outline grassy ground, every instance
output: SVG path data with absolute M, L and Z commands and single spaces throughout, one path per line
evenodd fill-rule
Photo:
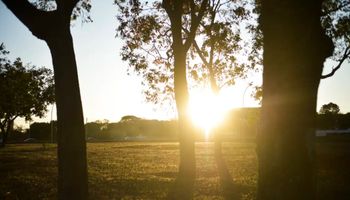
M 89 182 L 90 194 L 91 199 L 165 199 L 174 186 L 174 181 L 177 175 L 178 165 L 178 143 L 89 143 L 88 148 Z M 213 153 L 213 143 L 196 143 L 197 167 L 197 175 L 193 191 L 193 199 L 255 199 L 257 176 L 257 162 L 254 143 L 232 143 L 223 144 L 225 162 L 220 165 L 220 174 Z M 56 193 L 57 169 L 56 150 L 55 146 L 48 146 L 44 151 L 41 144 L 22 144 L 20 145 L 9 145 L 4 149 L 0 149 L 0 199 L 8 192 L 20 199 L 55 199 Z M 318 187 L 319 199 L 348 199 L 350 195 L 350 164 L 350 149 L 348 143 L 321 143 L 317 145 L 319 182 Z

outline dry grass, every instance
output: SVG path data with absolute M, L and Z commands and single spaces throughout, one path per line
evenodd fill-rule
M 90 199 L 166 199 L 169 192 L 174 185 L 178 167 L 178 143 L 148 143 L 129 143 L 88 143 L 88 155 L 89 177 Z M 257 176 L 257 163 L 254 143 L 235 143 L 231 142 L 223 144 L 225 164 L 222 162 L 220 174 L 213 153 L 213 143 L 196 143 L 197 169 L 197 176 L 194 184 L 193 199 L 255 199 Z M 44 150 L 40 144 L 19 144 L 17 145 L 9 145 L 4 149 L 0 149 L 0 200 L 8 191 L 20 199 L 55 199 L 56 195 L 57 168 L 56 149 L 55 145 L 50 145 Z M 346 187 L 349 187 L 350 179 L 350 170 L 340 172 L 339 165 L 333 167 L 332 158 L 343 159 L 343 153 L 332 153 L 334 148 L 327 146 L 318 152 L 323 158 L 318 159 L 320 178 L 321 199 L 346 199 L 350 194 Z M 338 192 L 339 196 L 334 196 L 334 192 Z

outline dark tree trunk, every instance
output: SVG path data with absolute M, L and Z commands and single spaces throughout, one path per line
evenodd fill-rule
M 5 147 L 6 144 L 8 139 L 8 136 L 12 131 L 13 133 L 14 119 L 10 120 L 8 119 L 4 125 L 1 125 L 0 130 L 1 128 L 0 132 L 1 130 L 1 136 L 2 142 L 0 143 L 0 147 Z
M 88 198 L 88 185 L 87 174 L 86 151 L 85 134 L 83 116 L 76 64 L 72 38 L 70 31 L 70 24 L 72 12 L 79 0 L 72 0 L 58 1 L 57 10 L 47 12 L 38 9 L 26 0 L 2 0 L 6 5 L 27 28 L 31 31 L 34 36 L 45 41 L 48 45 L 51 52 L 54 70 L 55 84 L 55 94 L 57 110 L 58 160 L 58 199 L 63 200 L 83 200 Z
M 87 199 L 87 194 L 88 188 L 87 175 L 86 152 L 85 134 L 81 101 L 75 56 L 73 47 L 73 43 L 69 28 L 69 26 L 61 29 L 52 40 L 48 40 L 47 43 L 50 49 L 54 68 L 56 103 L 57 107 L 57 111 L 58 163 L 58 199 Z
M 305 200 L 315 199 L 315 181 L 313 161 L 313 142 L 316 114 L 317 93 L 324 60 L 332 53 L 333 47 L 330 39 L 325 36 L 320 24 L 321 1 L 301 0 L 267 0 L 262 2 L 261 24 L 264 37 L 264 50 L 263 95 L 261 117 L 261 126 L 258 135 L 258 146 L 257 150 L 259 163 L 258 200 L 265 200 L 281 199 L 286 200 L 292 199 Z

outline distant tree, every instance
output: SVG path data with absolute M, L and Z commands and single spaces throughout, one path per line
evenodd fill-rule
M 279 200 L 305 200 L 316 199 L 315 185 L 314 159 L 312 142 L 315 134 L 317 93 L 324 62 L 333 52 L 333 42 L 326 34 L 321 24 L 322 8 L 322 1 L 302 0 L 261 0 L 261 15 L 259 20 L 263 35 L 263 45 L 264 49 L 263 60 L 263 93 L 260 125 L 257 137 L 257 152 L 259 169 L 257 199 L 262 200 L 270 199 Z
M 55 85 L 55 96 L 56 100 L 58 125 L 57 129 L 58 141 L 58 199 L 87 199 L 88 193 L 87 168 L 86 159 L 86 148 L 84 127 L 83 114 L 78 79 L 76 62 L 73 44 L 70 28 L 71 20 L 82 14 L 89 12 L 91 7 L 90 0 L 24 0 L 2 0 L 7 7 L 31 32 L 36 37 L 46 42 L 51 52 L 52 60 L 54 69 Z
M 54 122 L 49 123 L 41 122 L 35 122 L 30 125 L 29 134 L 31 138 L 34 138 L 42 142 L 49 141 L 54 138 L 50 138 L 52 137 L 56 138 L 56 132 L 54 131 L 51 136 L 52 126 L 53 125 L 55 129 L 56 127 L 56 123 L 53 124 L 50 124 Z
M 14 120 L 19 117 L 25 118 L 25 120 L 30 121 L 33 116 L 43 117 L 47 111 L 47 106 L 54 102 L 54 84 L 52 72 L 46 68 L 37 68 L 34 66 L 24 65 L 20 58 L 18 58 L 12 62 L 4 57 L 0 57 L 0 62 L 0 118 L 1 142 L 0 146 L 5 146 L 9 133 L 13 129 Z M 1 44 L 2 51 L 4 54 L 4 48 Z
M 120 121 L 121 122 L 125 122 L 133 120 L 138 120 L 142 119 L 138 117 L 133 115 L 125 115 L 127 116 L 123 116 Z
M 322 105 L 322 107 L 320 109 L 319 113 L 322 114 L 337 114 L 341 111 L 340 110 L 338 105 L 331 102 L 330 103 Z

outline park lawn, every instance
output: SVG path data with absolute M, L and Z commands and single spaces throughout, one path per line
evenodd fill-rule
M 174 190 L 174 182 L 177 175 L 178 165 L 178 143 L 130 142 L 107 142 L 105 143 L 88 143 L 88 150 L 89 182 L 90 199 L 166 199 L 169 192 Z M 223 151 L 225 163 L 218 169 L 213 153 L 213 143 L 200 142 L 196 144 L 197 174 L 192 195 L 193 199 L 254 199 L 256 194 L 257 176 L 257 161 L 254 143 L 242 142 L 226 142 L 223 146 Z M 56 195 L 57 168 L 56 145 L 47 145 L 45 150 L 41 144 L 12 144 L 0 150 L 0 199 L 9 192 L 21 199 L 55 199 Z M 317 147 L 317 158 L 319 199 L 348 199 L 350 195 L 350 172 L 349 168 L 350 154 L 348 143 L 319 143 Z

